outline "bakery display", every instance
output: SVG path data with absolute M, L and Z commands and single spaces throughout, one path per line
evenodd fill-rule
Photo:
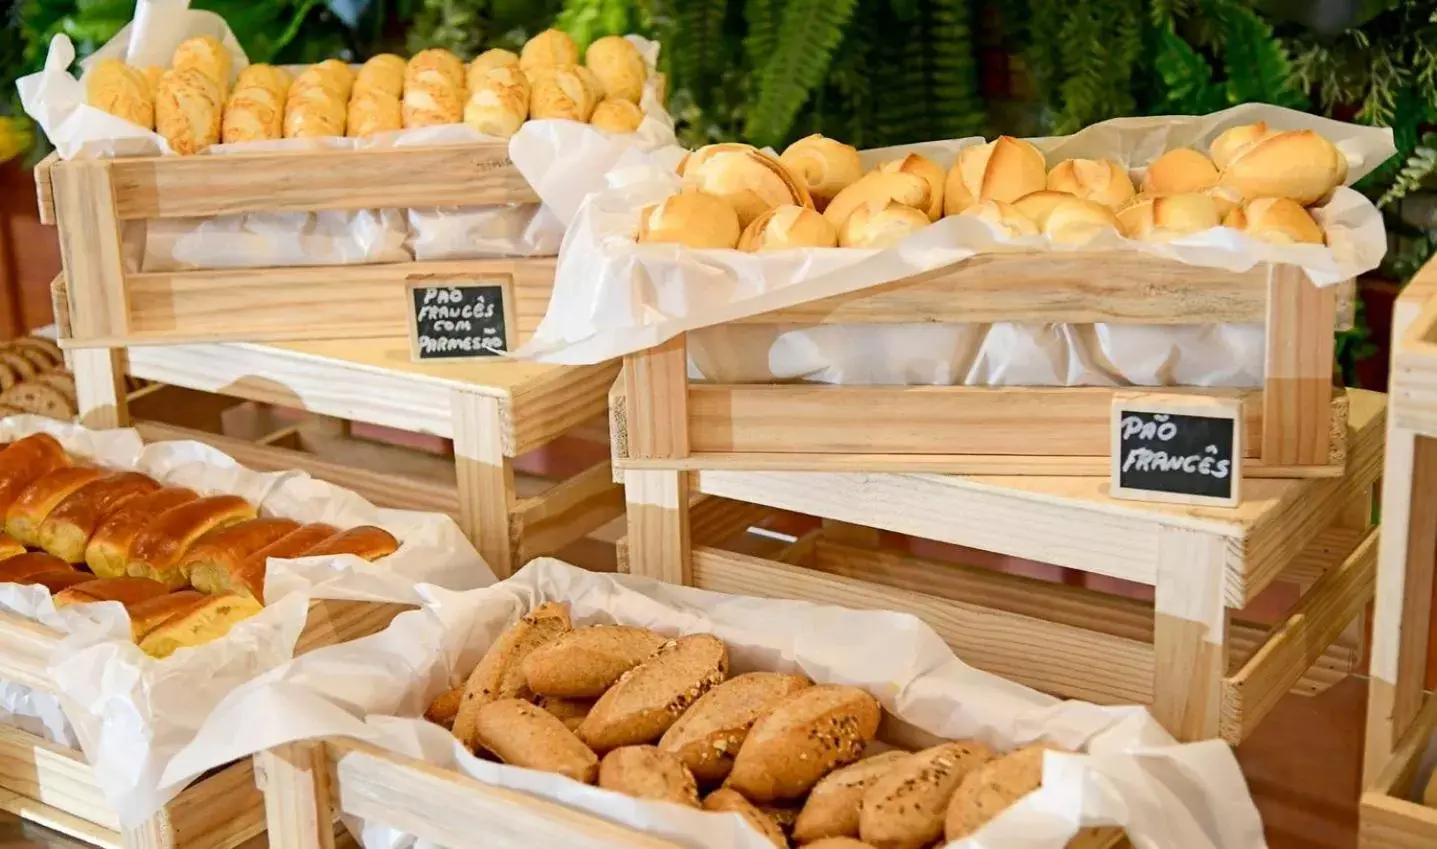
M 321 524 L 305 525 L 283 517 L 258 516 L 256 508 L 238 495 L 203 495 L 182 487 L 168 487 L 139 472 L 111 471 L 69 456 L 55 438 L 40 432 L 0 446 L 0 582 L 41 585 L 53 592 L 57 606 L 108 601 L 121 602 L 130 614 L 134 641 L 147 653 L 160 659 L 183 647 L 199 645 L 224 635 L 234 624 L 262 610 L 264 574 L 268 558 L 351 554 L 372 561 L 394 552 L 400 543 L 378 527 L 337 528 Z
M 62 352 L 53 340 L 31 336 L 0 344 L 0 416 L 26 413 L 64 420 L 73 419 L 78 413 L 78 400 L 73 377 L 65 370 Z

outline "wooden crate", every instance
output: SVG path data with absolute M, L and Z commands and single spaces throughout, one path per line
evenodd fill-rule
M 509 160 L 506 143 L 469 144 L 375 150 L 278 152 L 223 156 L 159 157 L 60 160 L 54 154 L 36 166 L 36 181 L 42 220 L 58 224 L 67 285 L 56 292 L 71 321 L 67 344 L 77 347 L 119 347 L 152 343 L 296 340 L 398 336 L 406 333 L 405 283 L 430 277 L 506 276 L 511 279 L 519 340 L 528 339 L 544 314 L 553 287 L 553 257 L 416 262 L 318 267 L 283 267 L 139 273 L 125 267 L 120 234 L 124 222 L 262 212 L 305 212 L 537 203 L 538 198 Z
M 1437 810 L 1421 804 L 1420 767 L 1437 731 L 1437 700 L 1427 692 L 1434 573 L 1437 569 L 1437 264 L 1429 263 L 1409 284 L 1395 305 L 1392 336 L 1391 407 L 1387 436 L 1388 448 L 1382 497 L 1384 530 L 1380 544 L 1374 624 L 1363 791 L 1360 808 L 1359 844 L 1365 849 L 1430 847 L 1437 844 Z
M 1014 388 L 690 383 L 687 376 L 687 343 L 684 336 L 625 358 L 629 463 L 632 468 L 1056 475 L 1108 475 L 1110 470 L 1112 388 Z M 1245 391 L 1177 387 L 1173 390 L 1243 398 L 1245 418 L 1243 473 L 1249 477 L 1340 476 L 1346 455 L 1344 408 L 1332 385 L 1334 328 L 1348 310 L 1339 307 L 1351 285 L 1317 289 L 1296 266 L 1259 266 L 1244 274 L 1194 267 L 1141 254 L 1106 252 L 990 255 L 902 281 L 746 318 L 737 323 L 792 326 L 916 323 L 1059 322 L 1170 325 L 1228 323 L 1266 326 L 1265 385 Z
M 1313 691 L 1351 670 L 1360 656 L 1364 609 L 1373 595 L 1376 545 L 1371 500 L 1381 473 L 1386 396 L 1353 390 L 1346 475 L 1336 478 L 1248 481 L 1242 504 L 1232 509 L 1119 501 L 1107 497 L 1105 480 L 1093 477 L 975 476 L 893 473 L 656 469 L 623 457 L 633 438 L 622 429 L 633 398 L 615 395 L 615 441 L 629 508 L 624 566 L 634 574 L 726 592 L 805 599 L 839 605 L 905 610 L 923 618 L 954 646 L 960 657 L 1040 689 L 1095 701 L 1149 704 L 1157 719 L 1181 740 L 1245 738 L 1284 694 L 1295 688 Z M 1152 605 L 987 574 L 894 554 L 878 548 L 878 530 L 1037 562 L 1152 587 Z M 714 530 L 731 531 L 756 514 L 737 512 L 726 524 L 689 505 L 700 495 L 819 517 L 833 526 L 773 557 L 743 556 L 711 546 Z M 1306 590 L 1283 622 L 1268 631 L 1234 617 L 1279 580 Z
M 200 778 L 140 828 L 122 831 L 117 814 L 109 804 L 82 753 L 12 727 L 0 726 L 0 809 L 98 846 L 131 849 L 230 849 L 265 830 L 264 802 L 255 786 L 252 760 L 240 761 Z M 43 692 L 55 691 L 47 671 L 49 659 L 63 635 L 18 616 L 0 613 L 0 678 Z M 405 606 L 325 600 L 311 602 L 308 621 L 295 650 L 299 653 L 372 634 L 384 629 Z

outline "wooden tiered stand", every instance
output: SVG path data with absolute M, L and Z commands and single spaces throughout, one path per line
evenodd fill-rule
M 1392 369 L 1390 374 L 1391 410 L 1387 431 L 1388 451 L 1382 500 L 1384 529 L 1380 547 L 1373 635 L 1364 781 L 1360 810 L 1359 844 L 1364 849 L 1416 849 L 1437 846 L 1437 810 L 1421 802 L 1431 748 L 1437 728 L 1437 699 L 1427 692 L 1434 570 L 1437 566 L 1437 264 L 1430 263 L 1407 285 L 1394 310 Z

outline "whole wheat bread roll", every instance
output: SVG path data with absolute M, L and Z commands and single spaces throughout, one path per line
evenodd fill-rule
M 1024 747 L 985 763 L 966 775 L 949 802 L 945 818 L 944 836 L 947 841 L 957 840 L 972 834 L 1012 804 L 1041 786 L 1044 751 L 1061 749 L 1050 744 L 1041 743 Z
M 723 780 L 732 769 L 734 758 L 755 721 L 784 698 L 812 685 L 804 676 L 765 672 L 753 672 L 737 676 L 717 686 L 701 697 L 662 737 L 658 747 L 674 754 L 701 782 L 716 783 Z
M 802 844 L 828 837 L 850 837 L 858 835 L 860 823 L 860 806 L 864 793 L 881 777 L 910 756 L 909 752 L 891 750 L 858 761 L 829 773 L 812 788 L 797 818 L 794 829 L 794 839 Z
M 700 807 L 697 784 L 692 774 L 674 755 L 652 746 L 641 745 L 620 747 L 606 754 L 599 765 L 598 785 L 603 788 L 641 799 L 665 801 L 696 808 Z
M 840 685 L 822 685 L 803 689 L 780 702 L 756 721 L 739 751 L 727 783 L 750 800 L 761 803 L 800 797 L 830 771 L 857 760 L 876 733 L 881 716 L 880 706 L 874 697 L 859 688 Z
M 788 849 L 788 841 L 775 821 L 753 804 L 741 794 L 730 788 L 722 788 L 712 793 L 702 801 L 704 810 L 716 812 L 729 812 L 738 813 L 757 831 L 779 849 Z
M 577 699 L 598 698 L 626 672 L 653 656 L 666 641 L 666 637 L 644 628 L 622 625 L 602 625 L 578 629 L 562 635 L 530 652 L 521 665 L 530 691 L 538 695 Z
M 479 744 L 476 722 L 479 709 L 490 702 L 527 696 L 528 690 L 522 670 L 523 659 L 537 647 L 571 630 L 570 620 L 566 607 L 552 602 L 540 606 L 521 618 L 496 640 L 467 679 L 463 699 L 453 723 L 453 734 L 473 751 Z
M 859 835 L 863 841 L 879 849 L 920 849 L 942 838 L 948 802 L 966 776 L 995 757 L 991 749 L 976 741 L 956 741 L 923 750 L 897 763 L 882 775 L 862 794 Z
M 504 699 L 483 704 L 475 713 L 474 728 L 476 738 L 482 747 L 499 757 L 504 763 L 527 768 L 557 773 L 584 783 L 593 783 L 598 773 L 598 758 L 559 720 L 543 709 L 520 699 Z
M 579 727 L 579 737 L 597 752 L 603 753 L 621 746 L 648 743 L 658 739 L 702 696 L 725 679 L 728 669 L 728 650 L 721 640 L 705 633 L 678 638 L 663 645 L 655 656 L 629 671 L 599 699 Z

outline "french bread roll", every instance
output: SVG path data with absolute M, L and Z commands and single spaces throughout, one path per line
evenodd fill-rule
M 424 719 L 451 731 L 463 697 L 464 687 L 460 685 L 444 692 L 433 701 L 424 712 Z
M 0 515 L 6 514 L 16 498 L 35 481 L 44 475 L 58 468 L 69 465 L 69 459 L 64 449 L 54 437 L 44 433 L 37 433 L 12 442 L 0 452 Z
M 466 99 L 465 91 L 460 87 L 440 81 L 425 83 L 406 82 L 402 103 L 402 119 L 404 128 L 409 129 L 461 123 Z
M 577 75 L 589 93 L 595 107 L 607 97 L 603 82 L 591 69 L 583 65 L 579 65 L 572 68 L 573 72 Z M 545 70 L 545 74 L 550 73 Z
M 407 63 L 403 58 L 394 54 L 385 53 L 374 56 L 367 60 L 356 74 L 351 93 L 352 99 L 368 93 L 377 93 L 396 100 L 402 96 L 407 68 Z
M 353 87 L 354 76 L 348 66 L 334 60 L 327 60 L 307 68 L 297 76 L 289 88 L 285 103 L 283 134 L 284 138 L 308 138 L 344 135 L 348 101 Z
M 235 83 L 234 90 L 253 89 L 261 89 L 269 92 L 282 99 L 286 94 L 293 81 L 289 73 L 283 69 L 272 65 L 260 63 L 247 66 L 239 75 Z
M 625 101 L 638 105 L 648 73 L 647 66 L 636 48 L 626 39 L 620 36 L 605 36 L 591 43 L 585 53 L 585 63 L 601 82 L 607 97 Z
M 232 574 L 249 557 L 298 529 L 301 525 L 293 520 L 277 517 L 264 517 L 237 522 L 208 532 L 198 539 L 184 554 L 178 568 L 197 589 L 212 595 L 215 582 L 207 578 L 201 579 L 212 589 L 208 590 L 195 583 L 197 570 L 209 576 L 217 573 Z
M 1296 202 L 1287 198 L 1259 198 L 1232 210 L 1223 222 L 1225 226 L 1241 231 L 1254 238 L 1276 244 L 1325 244 L 1324 233 L 1306 209 Z
M 804 184 L 811 196 L 816 210 L 822 213 L 837 194 L 863 177 L 863 168 L 858 152 L 854 147 L 818 134 L 814 134 L 794 142 L 781 153 L 780 160 L 796 178 Z
M 1118 212 L 1118 218 L 1128 237 L 1150 241 L 1168 241 L 1219 226 L 1220 220 L 1214 200 L 1205 193 L 1188 194 L 1136 199 L 1133 203 Z
M 45 553 L 27 552 L 12 556 L 0 561 L 0 583 L 30 583 L 36 576 L 56 572 L 77 572 L 73 566 L 60 559 Z
M 144 577 L 159 581 L 174 589 L 179 589 L 189 584 L 189 576 L 183 571 L 184 555 L 203 535 L 220 528 L 257 517 L 255 508 L 241 497 L 233 495 L 216 495 L 201 498 L 178 505 L 156 516 L 134 537 L 128 552 L 127 574 L 133 577 Z
M 1068 159 L 1059 163 L 1049 172 L 1046 185 L 1048 190 L 1061 191 L 1114 208 L 1124 205 L 1134 197 L 1135 190 L 1126 170 L 1120 163 L 1110 160 Z
M 695 189 L 717 197 L 732 206 L 738 217 L 740 228 L 745 227 L 770 208 L 787 204 L 812 208 L 813 202 L 805 186 L 798 182 L 778 159 L 753 148 L 728 149 L 713 151 L 702 148 L 691 157 L 682 174 L 685 187 Z
M 579 54 L 578 47 L 570 36 L 563 31 L 551 28 L 536 35 L 527 41 L 521 49 L 519 60 L 521 68 L 527 73 L 545 67 L 560 67 L 573 66 L 579 64 Z
M 1220 171 L 1226 168 L 1238 151 L 1272 134 L 1266 122 L 1260 121 L 1252 124 L 1234 126 L 1220 133 L 1211 143 L 1209 148 L 1212 161 L 1216 168 Z
M 659 739 L 694 702 L 725 679 L 728 669 L 728 652 L 722 641 L 708 634 L 694 634 L 666 642 L 654 656 L 624 674 L 596 703 L 579 727 L 579 738 L 600 754 L 622 746 L 648 743 Z
M 182 608 L 150 629 L 139 642 L 140 649 L 152 657 L 163 660 L 182 648 L 200 646 L 224 636 L 238 623 L 260 612 L 264 608 L 257 601 L 232 595 L 220 596 L 200 595 L 199 599 Z
M 876 169 L 879 173 L 888 174 L 902 173 L 917 176 L 924 180 L 929 189 L 927 205 L 917 207 L 924 211 L 932 222 L 942 217 L 944 212 L 944 201 L 945 175 L 943 169 L 931 160 L 919 154 L 909 154 L 902 158 L 883 163 Z
M 85 562 L 97 577 L 114 578 L 126 576 L 130 547 L 136 536 L 154 519 L 174 507 L 198 499 L 198 494 L 186 488 L 166 487 L 130 500 L 104 518 L 90 539 L 85 548 Z
M 224 109 L 222 123 L 221 141 L 226 144 L 278 139 L 283 137 L 285 93 L 256 86 L 251 88 L 236 87 Z
M 877 700 L 859 688 L 839 685 L 821 685 L 803 689 L 781 701 L 756 721 L 738 752 L 727 783 L 750 800 L 761 803 L 800 797 L 830 771 L 858 760 L 867 744 L 875 737 L 881 713 Z
M 531 92 L 529 81 L 516 65 L 503 65 L 488 70 L 481 75 L 476 75 L 472 67 L 470 73 L 471 89 L 463 117 L 464 122 L 482 133 L 502 138 L 508 138 L 518 131 L 528 116 Z
M 191 583 L 197 589 L 210 595 L 237 594 L 264 602 L 264 586 L 269 558 L 288 559 L 301 557 L 316 546 L 340 533 L 338 529 L 325 523 L 306 524 L 246 557 L 237 567 L 229 568 L 222 564 L 212 567 L 200 565 L 191 574 Z
M 171 59 L 171 69 L 179 71 L 192 69 L 201 73 L 213 83 L 222 98 L 228 88 L 231 64 L 231 58 L 229 52 L 219 40 L 211 36 L 197 36 L 182 41 L 176 48 Z
M 474 730 L 477 743 L 507 764 L 561 774 L 580 782 L 593 784 L 599 769 L 599 759 L 557 718 L 540 708 L 520 699 L 502 699 L 482 705 L 476 712 Z
M 22 554 L 26 553 L 26 548 L 7 534 L 0 530 L 0 561 Z
M 168 594 L 168 588 L 158 582 L 142 578 L 116 578 L 96 579 L 88 575 L 86 581 L 70 587 L 56 595 L 54 601 L 56 607 L 110 601 L 118 601 L 128 609 L 140 603 Z
M 945 817 L 944 837 L 948 841 L 959 840 L 972 834 L 1012 804 L 1041 786 L 1043 752 L 1057 747 L 1046 744 L 1037 744 L 1024 747 L 980 765 L 965 776 L 948 804 Z
M 976 741 L 956 741 L 923 750 L 897 763 L 877 779 L 862 795 L 859 834 L 863 841 L 879 849 L 920 849 L 942 839 L 949 800 L 967 775 L 996 756 L 991 749 Z
M 350 137 L 362 138 L 402 129 L 402 107 L 399 99 L 378 91 L 369 91 L 354 94 L 349 101 L 346 116 L 346 135 Z
M 1323 201 L 1346 179 L 1348 166 L 1345 156 L 1325 138 L 1310 129 L 1263 133 L 1244 144 L 1237 143 L 1243 138 L 1252 138 L 1252 133 L 1231 141 L 1222 148 L 1224 154 L 1218 185 L 1233 189 L 1247 199 L 1266 197 L 1288 197 L 1307 207 Z M 1243 128 L 1233 128 L 1214 142 L 1214 161 L 1218 158 L 1218 145 L 1227 134 Z
M 535 649 L 572 629 L 567 609 L 557 603 L 545 603 L 525 615 L 498 637 L 466 680 L 463 699 L 454 721 L 453 734 L 474 752 L 480 744 L 476 724 L 479 709 L 490 702 L 524 697 L 529 694 L 522 668 L 523 659 Z
M 577 67 L 548 68 L 542 73 L 530 76 L 530 115 L 535 119 L 566 119 L 583 123 L 589 120 L 601 97 L 581 75 Z
M 880 778 L 910 756 L 908 752 L 891 750 L 861 760 L 831 772 L 815 784 L 807 797 L 795 823 L 793 834 L 796 843 L 805 844 L 825 838 L 855 836 L 859 834 L 860 822 L 860 805 L 865 792 Z
M 837 233 L 832 224 L 816 210 L 792 205 L 786 205 L 771 208 L 750 223 L 740 236 L 737 248 L 749 252 L 759 252 L 800 248 L 837 246 Z
M 194 67 L 166 71 L 158 83 L 155 100 L 155 130 L 166 139 L 172 150 L 181 155 L 196 154 L 219 141 L 223 110 L 222 91 L 209 76 Z
M 83 487 L 69 496 L 47 515 L 37 534 L 39 547 L 71 563 L 84 562 L 85 549 L 91 537 L 106 518 L 131 500 L 159 490 L 159 484 L 144 474 L 132 472 L 123 472 L 105 476 Z
M 944 193 L 944 206 L 946 214 L 957 214 L 976 203 L 991 199 L 1012 202 L 1028 194 L 1045 189 L 1047 180 L 1046 163 L 1042 153 L 1029 142 L 1007 136 L 1001 136 L 992 142 L 961 149 L 947 175 Z
M 922 230 L 930 223 L 926 214 L 921 210 L 891 201 L 881 205 L 876 203 L 863 206 L 853 212 L 845 222 L 839 233 L 839 244 L 843 247 L 881 250 L 894 247 L 909 236 Z
M 697 700 L 662 736 L 658 747 L 674 754 L 700 782 L 711 784 L 722 781 L 732 770 L 734 758 L 755 721 L 780 701 L 812 684 L 803 676 L 764 672 L 753 672 L 737 676 L 716 686 Z
M 642 123 L 644 116 L 639 107 L 626 100 L 606 98 L 599 102 L 590 118 L 590 124 L 595 127 L 612 133 L 625 134 L 636 132 Z
M 154 128 L 154 94 L 149 84 L 141 72 L 118 59 L 105 59 L 96 63 L 85 76 L 86 104 L 148 129 Z
M 521 668 L 530 691 L 536 695 L 575 699 L 598 698 L 626 672 L 652 657 L 667 640 L 663 636 L 644 628 L 624 625 L 600 625 L 576 629 L 563 634 L 531 651 L 522 661 Z
M 917 174 L 884 172 L 871 172 L 841 191 L 828 205 L 823 213 L 825 218 L 842 234 L 844 226 L 852 215 L 860 208 L 876 205 L 880 208 L 891 202 L 921 210 L 929 208 L 931 196 L 931 188 L 927 181 Z
M 769 840 L 777 849 L 788 849 L 788 841 L 775 821 L 738 792 L 729 788 L 722 788 L 709 794 L 703 801 L 703 809 L 712 812 L 727 812 L 738 813 L 760 834 Z
M 583 719 L 592 709 L 595 699 L 571 699 L 567 698 L 538 696 L 535 700 L 536 704 L 559 719 L 572 731 L 576 732 Z
M 518 55 L 508 50 L 493 48 L 486 51 L 471 61 L 467 69 L 467 89 L 471 92 L 478 89 L 490 70 L 501 67 L 512 67 L 519 71 L 522 76 Z
M 606 754 L 599 765 L 598 787 L 641 799 L 664 801 L 696 808 L 700 807 L 697 782 L 687 767 L 675 755 L 653 746 L 639 745 L 616 748 Z
M 967 208 L 960 214 L 977 218 L 985 222 L 1000 235 L 1007 238 L 1024 238 L 1038 235 L 1039 229 L 1034 221 L 1015 206 L 1002 201 L 988 200 Z
M 413 55 L 406 65 L 403 82 L 406 91 L 410 86 L 444 86 L 462 90 L 466 84 L 466 72 L 463 62 L 452 52 L 443 48 L 429 48 Z
M 50 513 L 67 498 L 85 486 L 105 476 L 105 472 L 98 468 L 87 466 L 70 466 L 60 468 L 40 477 L 16 497 L 5 514 L 5 532 L 21 543 L 31 547 L 39 547 L 38 530 Z
M 1043 234 L 1056 243 L 1075 245 L 1085 244 L 1100 233 L 1110 229 L 1121 234 L 1123 230 L 1118 218 L 1109 206 L 1089 200 L 1073 197 L 1054 206 L 1045 217 L 1042 229 Z
M 1143 193 L 1155 195 L 1181 194 L 1203 191 L 1217 185 L 1219 173 L 1212 160 L 1200 152 L 1190 148 L 1176 148 L 1166 152 L 1149 164 L 1143 179 L 1141 188 Z
M 1049 190 L 1043 190 L 1027 194 L 1012 203 L 1015 209 L 1032 219 L 1040 231 L 1045 224 L 1047 217 L 1055 207 L 1074 197 L 1068 193 Z
M 657 204 L 647 207 L 641 212 L 636 240 L 641 243 L 674 243 L 693 248 L 731 249 L 736 246 L 741 234 L 740 221 L 732 206 L 717 197 L 695 190 L 684 190 Z
M 357 526 L 328 537 L 300 555 L 304 557 L 331 556 L 351 554 L 371 562 L 394 553 L 399 547 L 399 542 L 393 535 L 381 528 L 373 526 Z

